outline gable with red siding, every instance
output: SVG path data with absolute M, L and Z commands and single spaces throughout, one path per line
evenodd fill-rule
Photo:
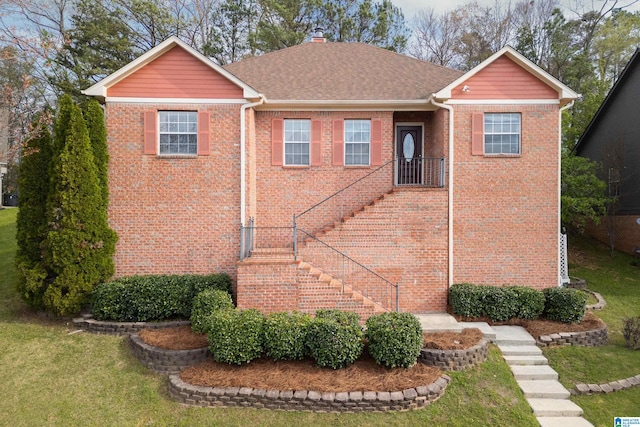
M 216 99 L 243 99 L 243 93 L 242 89 L 180 47 L 176 46 L 123 80 L 108 88 L 107 95 L 111 97 L 173 98 Z
M 498 58 L 492 63 L 459 85 L 451 91 L 451 98 L 469 100 L 514 99 L 558 99 L 558 92 L 524 69 L 506 56 Z M 461 90 L 466 86 L 468 91 Z

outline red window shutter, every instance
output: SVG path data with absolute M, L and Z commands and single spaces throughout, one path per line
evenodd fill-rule
M 210 112 L 206 111 L 201 111 L 203 112 L 198 112 L 198 128 L 197 147 L 197 151 L 198 155 L 206 156 L 210 155 Z
M 278 165 L 283 165 L 283 156 L 284 128 L 284 123 L 283 119 L 272 119 L 272 160 L 271 164 L 275 166 Z
M 472 155 L 484 155 L 484 113 L 473 113 L 472 118 Z
M 382 120 L 372 120 L 371 127 L 371 157 L 370 164 L 374 166 L 382 164 Z
M 334 120 L 333 123 L 333 165 L 339 166 L 344 164 L 344 127 L 343 120 Z
M 310 166 L 321 166 L 322 162 L 322 155 L 321 151 L 322 141 L 322 122 L 319 120 L 311 120 L 311 144 L 310 148 L 311 152 Z
M 153 110 L 154 111 L 144 111 L 144 145 L 143 150 L 144 154 L 157 154 L 157 111 Z

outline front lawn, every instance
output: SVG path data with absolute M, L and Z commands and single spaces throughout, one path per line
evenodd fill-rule
M 553 368 L 557 371 L 564 386 L 571 390 L 577 382 L 599 384 L 622 379 L 640 374 L 640 352 L 627 349 L 621 332 L 623 317 L 640 316 L 640 267 L 632 265 L 633 257 L 617 252 L 614 257 L 610 257 L 608 249 L 594 240 L 581 236 L 570 236 L 570 275 L 587 279 L 589 289 L 599 293 L 606 299 L 606 308 L 595 313 L 607 323 L 610 341 L 608 345 L 601 347 L 564 347 L 545 349 L 544 352 Z M 604 395 L 575 396 L 571 399 L 586 411 L 584 416 L 596 426 L 613 426 L 613 418 L 619 416 L 636 417 L 640 416 L 640 386 L 630 389 Z
M 116 425 L 121 426 L 190 426 L 207 425 L 242 426 L 282 426 L 286 425 L 325 426 L 395 426 L 418 425 L 476 426 L 483 425 L 506 426 L 538 426 L 536 420 L 518 388 L 508 367 L 501 359 L 499 351 L 492 346 L 487 362 L 475 369 L 451 374 L 452 380 L 443 398 L 422 411 L 364 414 L 325 414 L 247 409 L 221 409 L 184 407 L 172 401 L 167 394 L 167 380 L 163 376 L 152 374 L 134 358 L 124 338 L 77 333 L 69 319 L 52 320 L 29 312 L 14 290 L 18 277 L 13 262 L 15 250 L 15 220 L 17 209 L 0 210 L 0 344 L 0 383 L 4 392 L 0 401 L 0 425 L 23 426 L 41 425 L 62 426 Z

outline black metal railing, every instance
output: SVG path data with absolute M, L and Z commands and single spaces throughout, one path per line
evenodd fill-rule
M 395 177 L 395 184 L 398 186 L 417 186 L 433 188 L 443 187 L 445 178 L 445 165 L 444 158 L 432 158 L 417 157 L 413 158 L 407 158 L 397 159 L 397 163 Z
M 347 286 L 387 310 L 399 311 L 399 286 L 381 276 L 374 271 L 358 262 L 342 252 L 320 240 L 314 236 L 302 230 L 296 230 L 307 243 L 298 252 L 303 261 L 308 260 L 316 267 L 320 268 L 323 272 L 342 283 L 343 289 Z
M 292 253 L 294 252 L 295 232 L 292 226 L 276 227 L 256 227 L 254 219 L 250 218 L 247 226 L 240 226 L 240 261 L 251 256 L 252 252 L 257 248 L 262 249 L 289 249 Z

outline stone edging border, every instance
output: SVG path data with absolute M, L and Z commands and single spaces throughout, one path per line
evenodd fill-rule
M 90 318 L 74 318 L 73 323 L 84 330 L 93 333 L 99 334 L 118 335 L 118 336 L 136 334 L 145 328 L 150 329 L 155 329 L 177 327 L 190 325 L 189 321 L 146 322 L 122 322 L 100 321 Z
M 574 394 L 583 395 L 602 393 L 609 393 L 626 389 L 640 385 L 640 374 L 635 376 L 620 380 L 602 384 L 591 384 L 577 383 L 575 387 L 571 392 Z
M 488 341 L 483 338 L 479 343 L 467 349 L 455 350 L 447 350 L 424 348 L 421 351 L 418 360 L 421 363 L 447 371 L 460 371 L 477 365 L 486 361 L 488 354 Z
M 177 373 L 189 366 L 194 365 L 203 361 L 211 354 L 207 347 L 188 350 L 167 350 L 152 346 L 144 342 L 138 334 L 131 334 L 129 339 L 133 353 L 146 367 L 155 372 L 167 374 Z
M 543 347 L 558 345 L 591 346 L 600 346 L 606 344 L 608 340 L 607 326 L 601 327 L 603 328 L 588 331 L 576 332 L 562 332 L 557 334 L 545 335 L 540 336 L 536 341 L 536 345 Z
M 277 410 L 288 410 L 322 412 L 379 412 L 395 410 L 401 411 L 422 408 L 434 402 L 443 395 L 450 380 L 449 376 L 443 375 L 432 384 L 404 390 L 391 392 L 322 392 L 302 390 L 288 391 L 257 389 L 246 387 L 205 387 L 192 385 L 181 380 L 178 375 L 172 374 L 169 378 L 169 394 L 174 400 L 187 405 L 219 407 L 244 407 L 263 408 Z
M 584 308 L 587 310 L 601 310 L 605 307 L 606 303 L 605 299 L 598 293 L 590 290 L 588 289 L 584 289 L 584 291 L 589 293 L 593 295 L 597 300 L 597 304 L 588 305 Z

